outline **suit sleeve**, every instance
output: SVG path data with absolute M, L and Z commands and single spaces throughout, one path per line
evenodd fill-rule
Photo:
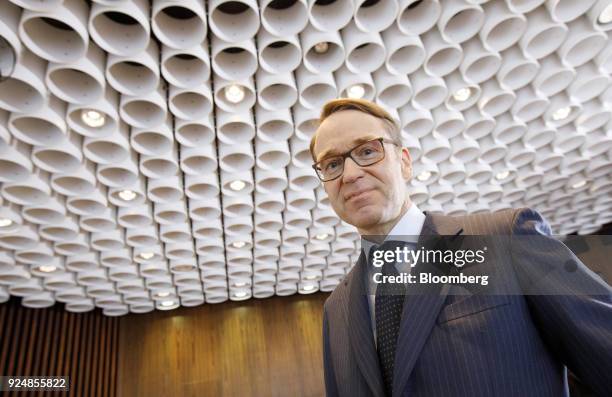
M 333 366 L 331 350 L 330 349 L 329 332 L 327 316 L 327 311 L 324 307 L 323 320 L 323 346 L 324 376 L 326 395 L 328 397 L 334 397 L 339 396 L 335 380 L 335 376 Z
M 607 395 L 612 389 L 612 309 L 612 289 L 601 278 L 586 267 L 572 252 L 566 245 L 552 236 L 550 226 L 537 211 L 527 208 L 517 211 L 513 222 L 510 248 L 512 261 L 534 322 L 546 343 L 564 364 L 599 395 Z

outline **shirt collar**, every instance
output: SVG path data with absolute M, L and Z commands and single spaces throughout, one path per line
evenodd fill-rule
M 390 232 L 385 238 L 384 241 L 386 241 L 390 235 L 392 240 L 402 241 L 416 244 L 426 218 L 425 214 L 412 202 L 411 205 L 406 212 L 394 226 Z M 361 242 L 367 258 L 370 251 L 374 243 L 362 237 Z

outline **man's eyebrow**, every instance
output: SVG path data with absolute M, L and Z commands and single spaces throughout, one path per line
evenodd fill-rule
M 359 138 L 356 139 L 351 142 L 351 148 L 353 148 L 361 144 L 378 138 L 380 136 L 376 136 L 372 135 L 373 136 L 367 136 Z M 335 156 L 341 154 L 341 152 L 335 149 L 328 149 L 321 154 L 318 161 L 320 161 L 328 157 Z

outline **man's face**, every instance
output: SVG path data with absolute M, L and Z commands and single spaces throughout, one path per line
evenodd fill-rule
M 362 230 L 373 230 L 378 225 L 389 222 L 398 217 L 406 197 L 406 183 L 411 177 L 411 158 L 406 148 L 400 149 L 395 145 L 384 142 L 385 158 L 372 166 L 360 167 L 350 158 L 345 159 L 343 175 L 334 180 L 322 183 L 328 195 L 333 208 L 342 220 Z M 368 114 L 355 110 L 344 110 L 331 114 L 318 128 L 314 151 L 315 156 L 318 162 L 332 153 L 337 154 L 345 153 L 360 143 L 357 141 L 362 138 L 374 138 L 385 137 L 387 141 L 391 139 L 382 120 Z

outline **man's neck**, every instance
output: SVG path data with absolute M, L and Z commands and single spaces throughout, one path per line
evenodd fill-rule
M 380 224 L 374 225 L 373 227 L 365 229 L 358 229 L 358 231 L 362 237 L 373 242 L 377 244 L 381 244 L 393 228 L 400 220 L 405 214 L 408 210 L 412 204 L 411 200 L 407 199 L 403 204 L 401 209 L 399 215 L 393 219 L 387 222 Z

